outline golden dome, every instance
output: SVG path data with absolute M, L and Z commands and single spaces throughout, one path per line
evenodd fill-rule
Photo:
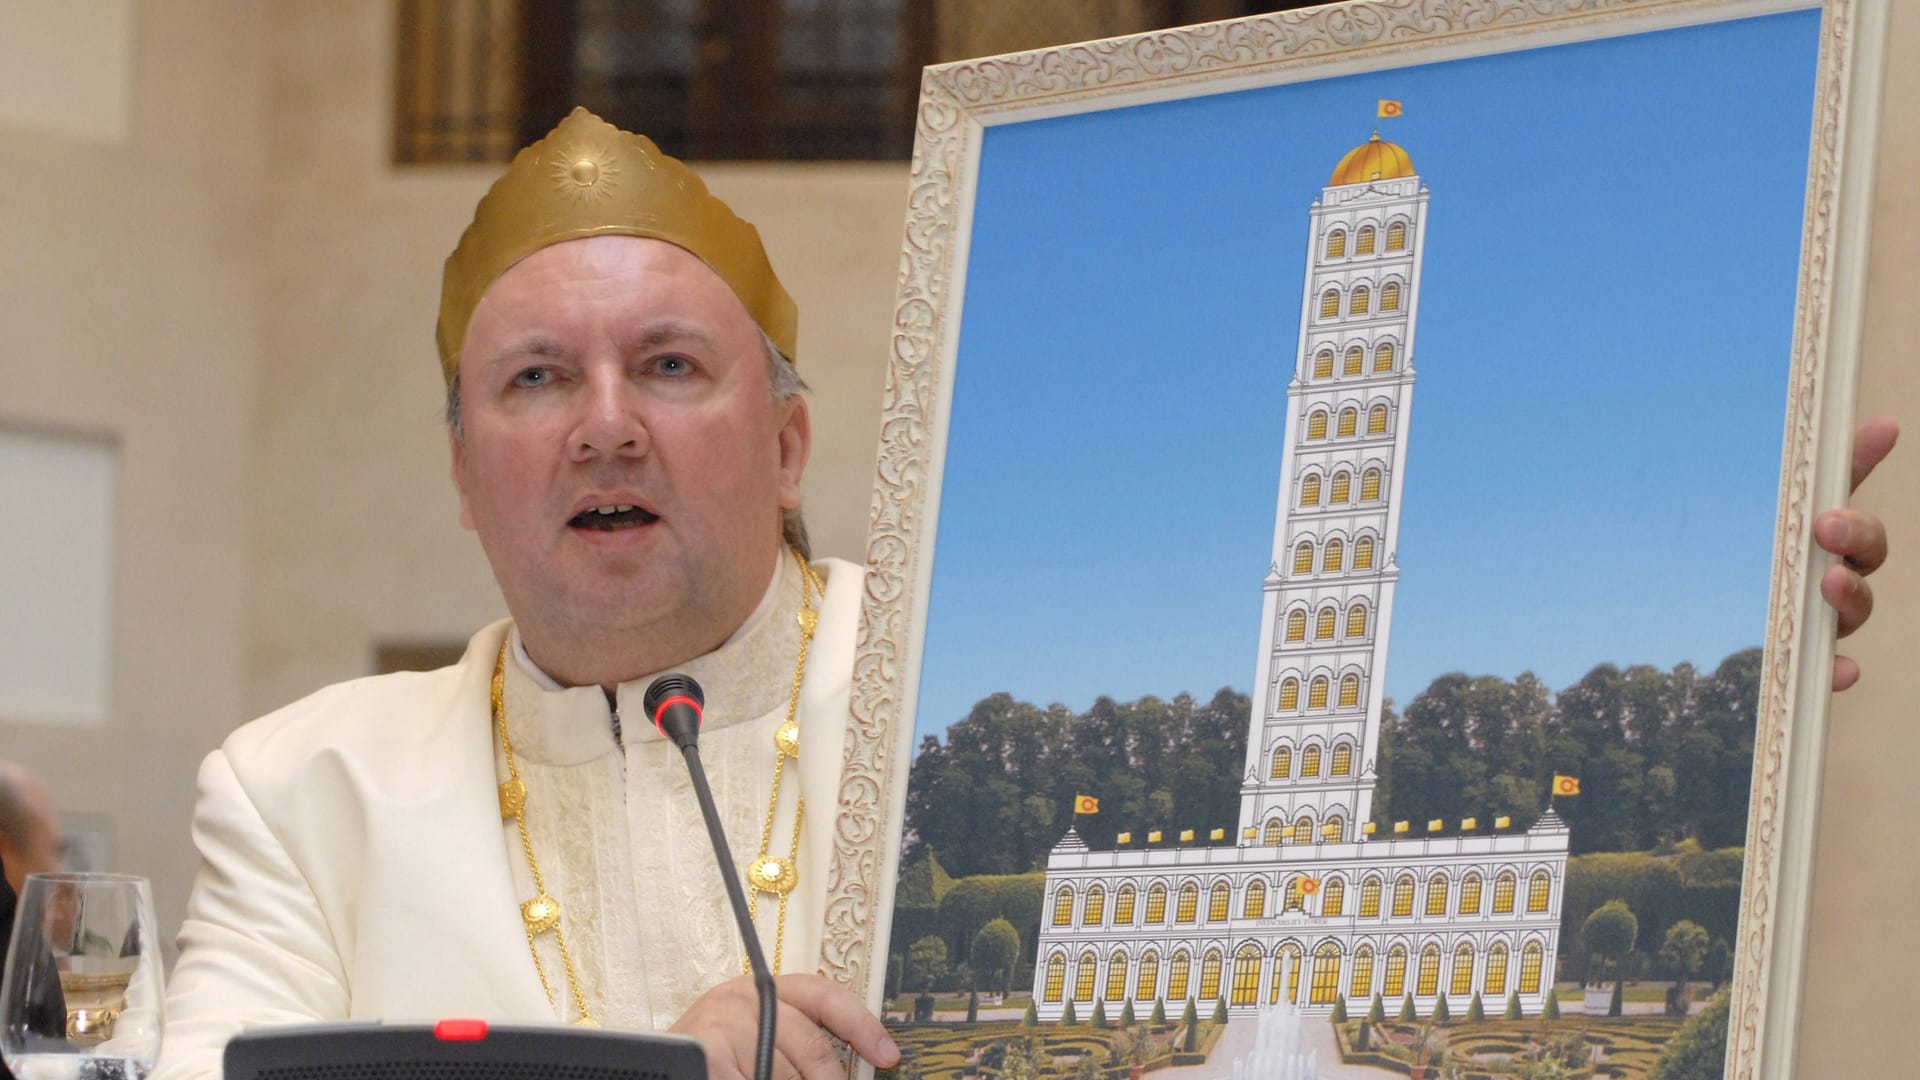
M 1329 186 L 1336 186 L 1382 180 L 1398 179 L 1416 175 L 1409 154 L 1399 145 L 1381 140 L 1377 130 L 1369 141 L 1353 149 L 1344 156 L 1332 174 Z

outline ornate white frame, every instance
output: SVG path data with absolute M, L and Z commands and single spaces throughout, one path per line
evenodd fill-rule
M 1810 545 L 1812 512 L 1844 501 L 1848 479 L 1852 403 L 1861 327 L 1887 0 L 1354 0 L 1346 3 L 930 67 L 923 79 L 867 551 L 869 568 L 855 669 L 839 838 L 823 969 L 879 1000 L 898 854 L 896 831 L 876 824 L 902 820 L 943 462 L 983 128 L 994 125 L 1819 6 L 1823 17 L 1761 697 L 1726 1076 L 1743 1078 L 1793 1075 L 1834 627 L 1817 591 L 1828 557 Z

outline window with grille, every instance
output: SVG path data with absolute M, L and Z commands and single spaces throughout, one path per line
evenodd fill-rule
M 1237 1006 L 1257 1004 L 1257 996 L 1262 956 L 1257 946 L 1249 944 L 1241 947 L 1236 956 L 1231 992 L 1230 1004 Z
M 1528 913 L 1539 913 L 1548 911 L 1551 886 L 1550 876 L 1546 870 L 1539 870 L 1532 876 L 1528 902 Z
M 1217 882 L 1211 887 L 1209 907 L 1207 918 L 1209 922 L 1223 921 L 1228 917 L 1230 904 L 1230 887 L 1224 882 Z
M 1303 752 L 1300 774 L 1303 778 L 1314 778 L 1319 776 L 1320 772 L 1322 754 L 1320 746 L 1307 746 Z
M 1365 255 L 1374 253 L 1377 231 L 1373 226 L 1369 225 L 1361 228 L 1358 232 L 1356 240 L 1356 254 Z
M 1284 711 L 1298 708 L 1299 684 L 1298 679 L 1288 678 L 1282 682 L 1279 703 L 1279 709 Z
M 1223 957 L 1217 949 L 1209 949 L 1203 959 L 1199 995 L 1199 999 L 1205 1001 L 1217 1000 L 1219 996 Z
M 1363 374 L 1363 367 L 1364 351 L 1358 346 L 1351 346 L 1345 351 L 1343 363 L 1343 376 L 1357 376 Z
M 1429 944 L 1422 949 L 1415 992 L 1418 996 L 1427 996 L 1436 994 L 1438 987 L 1440 960 L 1440 952 L 1437 945 Z
M 1299 844 L 1311 843 L 1313 839 L 1313 822 L 1309 816 L 1303 815 L 1296 820 L 1294 827 L 1294 843 Z
M 1359 680 L 1357 676 L 1350 674 L 1343 677 L 1339 697 L 1339 706 L 1345 708 L 1350 708 L 1357 705 L 1359 692 Z
M 1314 561 L 1312 543 L 1303 541 L 1296 546 L 1293 573 L 1298 574 L 1306 574 L 1311 573 Z M 1301 640 L 1291 634 L 1291 615 L 1290 618 L 1289 640 Z M 1304 627 L 1304 615 L 1300 616 Z
M 1344 557 L 1344 542 L 1335 537 L 1327 542 L 1322 564 L 1325 571 L 1337 571 L 1343 569 Z M 1331 623 L 1324 620 L 1327 613 L 1323 612 L 1323 624 L 1327 626 L 1327 630 L 1319 635 L 1322 639 L 1332 639 Z
M 1312 980 L 1309 991 L 1309 1004 L 1330 1004 L 1337 998 L 1341 964 L 1340 946 L 1328 941 L 1316 950 Z
M 1334 359 L 1332 350 L 1323 350 L 1316 355 L 1313 373 L 1314 379 L 1327 379 L 1332 377 L 1333 373 Z
M 1382 995 L 1389 998 L 1396 998 L 1401 996 L 1404 990 L 1407 961 L 1407 953 L 1404 946 L 1394 944 L 1388 954 Z
M 1469 873 L 1464 880 L 1460 898 L 1459 913 L 1476 915 L 1480 913 L 1482 886 L 1482 877 L 1477 873 Z
M 1071 925 L 1075 896 L 1071 886 L 1062 886 L 1056 893 L 1053 917 L 1053 926 L 1067 926 Z
M 1325 250 L 1327 258 L 1338 258 L 1345 256 L 1346 236 L 1345 230 L 1335 229 L 1327 235 Z
M 1276 818 L 1268 822 L 1264 829 L 1263 842 L 1268 846 L 1279 846 L 1284 839 L 1285 826 L 1282 820 Z
M 1263 918 L 1267 889 L 1265 883 L 1259 880 L 1254 880 L 1248 885 L 1243 905 L 1243 918 Z
M 1323 888 L 1323 896 L 1320 914 L 1325 918 L 1343 915 L 1345 885 L 1343 879 L 1334 877 L 1327 880 Z M 1329 820 L 1328 827 L 1335 835 L 1336 840 L 1343 825 L 1342 819 L 1337 816 Z
M 1368 434 L 1383 434 L 1387 432 L 1388 410 L 1386 405 L 1380 404 L 1372 407 L 1369 414 Z M 1376 469 L 1373 473 L 1376 484 L 1376 493 L 1379 474 Z M 1370 498 L 1375 496 L 1364 496 Z
M 1284 1000 L 1297 1002 L 1301 963 L 1301 953 L 1298 947 L 1288 944 L 1277 949 L 1274 955 L 1275 961 L 1271 989 L 1271 1002 L 1276 1003 L 1282 1000 L 1284 971 Z
M 1539 942 L 1530 942 L 1524 947 L 1519 982 L 1519 992 L 1525 994 L 1536 994 L 1540 991 L 1543 959 L 1543 949 Z
M 1315 640 L 1334 640 L 1336 617 L 1334 609 L 1328 608 L 1321 611 L 1316 621 Z M 1339 554 L 1335 546 L 1339 541 L 1329 541 L 1326 566 L 1328 570 L 1338 569 L 1337 559 Z
M 1508 957 L 1508 947 L 1503 943 L 1496 943 L 1490 950 L 1485 976 L 1483 982 L 1485 995 L 1496 996 L 1506 993 L 1506 972 Z
M 1108 976 L 1106 984 L 1104 998 L 1109 1001 L 1120 1001 L 1126 997 L 1126 978 L 1128 971 L 1128 960 L 1124 952 L 1116 950 L 1110 956 L 1108 964 Z
M 1475 961 L 1471 945 L 1463 942 L 1456 949 L 1454 954 L 1449 992 L 1455 995 L 1467 995 L 1471 993 Z
M 1115 925 L 1120 926 L 1129 925 L 1133 922 L 1136 896 L 1136 889 L 1130 884 L 1121 886 L 1117 894 L 1114 921 Z
M 1156 925 L 1164 923 L 1168 889 L 1162 884 L 1155 884 L 1149 889 L 1146 913 L 1146 923 Z
M 1352 315 L 1361 315 L 1369 312 L 1371 291 L 1366 285 L 1355 286 L 1352 291 L 1349 310 Z
M 1376 347 L 1374 370 L 1378 372 L 1388 372 L 1394 369 L 1394 346 L 1390 343 L 1383 343 Z
M 1354 568 L 1358 570 L 1370 569 L 1373 564 L 1374 542 L 1370 537 L 1363 537 L 1356 543 L 1353 564 Z
M 1407 244 L 1407 225 L 1403 222 L 1395 222 L 1389 226 L 1387 233 L 1386 247 L 1387 251 L 1400 251 L 1405 249 Z
M 1347 636 L 1351 638 L 1365 637 L 1367 630 L 1367 608 L 1363 603 L 1354 605 L 1349 611 L 1348 615 Z
M 1310 415 L 1308 422 L 1307 435 L 1308 440 L 1319 440 L 1326 438 L 1328 419 L 1328 414 L 1323 411 L 1317 411 Z
M 1091 951 L 1082 954 L 1077 965 L 1074 999 L 1078 1002 L 1088 1002 L 1092 1000 L 1097 972 L 1097 959 Z
M 1321 494 L 1321 478 L 1317 475 L 1310 475 L 1302 481 L 1301 496 L 1301 506 L 1306 507 L 1319 506 Z
M 1398 878 L 1395 885 L 1392 914 L 1396 917 L 1404 917 L 1411 916 L 1413 909 L 1415 882 L 1411 874 Z
M 1335 747 L 1332 758 L 1331 775 L 1337 777 L 1351 776 L 1353 749 L 1351 745 L 1343 743 Z
M 1317 676 L 1310 682 L 1308 706 L 1309 709 L 1324 709 L 1327 703 L 1329 683 L 1325 676 Z
M 1388 282 L 1382 289 L 1380 308 L 1381 312 L 1395 312 L 1399 310 L 1401 289 L 1398 282 Z
M 1341 409 L 1338 417 L 1337 428 L 1337 434 L 1342 437 L 1349 437 L 1355 435 L 1357 431 L 1358 414 L 1356 409 L 1350 407 Z
M 1499 874 L 1496 879 L 1492 909 L 1494 914 L 1511 914 L 1514 910 L 1517 876 L 1508 870 Z
M 1278 748 L 1273 752 L 1270 778 L 1277 779 L 1284 779 L 1290 775 L 1291 753 L 1288 747 L 1283 746 Z
M 1372 973 L 1374 954 L 1371 947 L 1362 945 L 1355 953 L 1352 976 L 1350 984 L 1350 996 L 1356 998 L 1366 998 L 1371 992 Z
M 1329 289 L 1324 292 L 1321 300 L 1320 315 L 1321 319 L 1329 319 L 1337 317 L 1340 311 L 1340 303 L 1338 291 L 1334 289 Z
M 1141 959 L 1135 985 L 1135 997 L 1143 1000 L 1156 998 L 1158 985 L 1158 957 L 1156 952 L 1148 951 Z
M 1170 966 L 1168 993 L 1168 999 L 1176 1001 L 1184 1000 L 1187 995 L 1190 970 L 1190 959 L 1188 954 L 1183 950 L 1174 954 Z
M 1057 953 L 1048 958 L 1043 994 L 1044 1000 L 1049 1003 L 1061 1002 L 1065 976 L 1065 960 L 1063 955 Z
M 1436 874 L 1431 877 L 1428 885 L 1425 915 L 1438 916 L 1447 914 L 1449 883 L 1444 875 Z
M 1361 885 L 1360 917 L 1376 917 L 1380 914 L 1383 885 L 1382 879 L 1375 877 L 1367 877 Z
M 1342 471 L 1334 475 L 1331 487 L 1330 502 L 1335 505 L 1349 502 L 1351 487 L 1351 477 L 1348 472 Z M 1350 425 L 1353 410 L 1344 410 L 1339 421 L 1344 434 L 1351 434 Z
M 1188 883 L 1181 887 L 1178 897 L 1176 913 L 1176 923 L 1189 924 L 1196 921 L 1198 890 L 1196 884 Z
M 1103 887 L 1096 884 L 1088 888 L 1083 906 L 1083 926 L 1100 926 L 1104 918 L 1105 891 Z

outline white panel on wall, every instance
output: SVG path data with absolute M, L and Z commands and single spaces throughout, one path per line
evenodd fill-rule
M 111 704 L 117 488 L 120 449 L 109 440 L 0 428 L 0 719 L 92 725 L 106 719 Z
M 0 4 L 0 123 L 113 143 L 125 142 L 129 131 L 133 30 L 132 0 L 3 0 Z

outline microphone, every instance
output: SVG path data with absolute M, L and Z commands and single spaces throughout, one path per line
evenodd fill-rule
M 697 748 L 698 731 L 703 718 L 704 692 L 696 680 L 683 674 L 671 673 L 653 680 L 643 698 L 644 709 L 661 733 L 675 743 L 683 754 L 745 949 L 758 995 L 760 1009 L 755 1074 L 756 1080 L 770 1080 L 774 1045 L 777 1002 L 774 983 L 757 936 Z

